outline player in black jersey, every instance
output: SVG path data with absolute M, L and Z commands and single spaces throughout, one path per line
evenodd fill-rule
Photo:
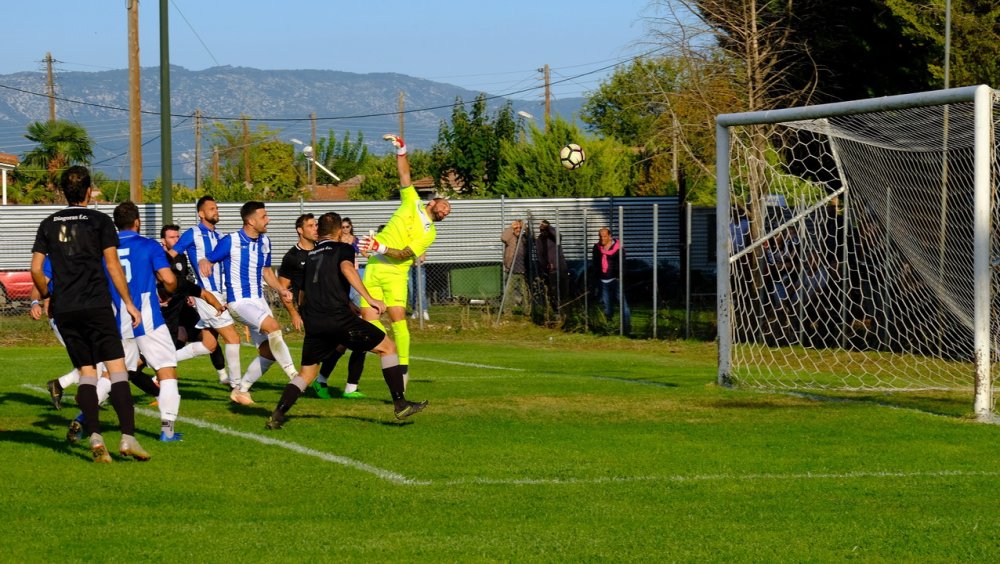
M 50 295 L 43 267 L 46 256 L 50 258 L 53 286 L 49 308 L 73 364 L 81 374 L 76 399 L 86 418 L 86 429 L 95 462 L 112 462 L 100 430 L 96 364 L 103 361 L 110 374 L 111 387 L 110 398 L 119 420 L 122 435 L 119 447 L 120 454 L 142 460 L 149 460 L 149 455 L 136 441 L 134 409 L 124 357 L 124 351 L 115 318 L 107 275 L 122 298 L 134 328 L 140 322 L 140 313 L 133 303 L 117 250 L 119 239 L 111 218 L 101 212 L 87 208 L 92 188 L 89 171 L 83 166 L 72 166 L 62 174 L 60 184 L 69 206 L 49 216 L 40 224 L 32 250 L 32 278 L 42 300 Z
M 339 242 L 341 216 L 331 212 L 320 216 L 318 223 L 318 243 L 308 255 L 300 296 L 301 313 L 305 329 L 301 367 L 298 375 L 286 386 L 277 406 L 266 423 L 265 429 L 280 429 L 285 421 L 285 415 L 317 375 L 320 363 L 329 356 L 342 344 L 353 350 L 362 349 L 380 354 L 383 375 L 392 396 L 396 419 L 404 419 L 422 410 L 428 402 L 410 402 L 404 396 L 403 374 L 394 342 L 381 330 L 370 323 L 359 318 L 357 308 L 350 300 L 349 291 L 352 287 L 375 309 L 382 313 L 386 304 L 372 298 L 360 279 L 354 265 L 355 252 L 351 245 Z

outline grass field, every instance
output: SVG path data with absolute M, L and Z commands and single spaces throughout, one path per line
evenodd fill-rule
M 263 424 L 286 380 L 275 368 L 255 387 L 256 406 L 231 405 L 206 358 L 181 364 L 181 443 L 160 444 L 156 408 L 140 407 L 139 438 L 154 457 L 146 464 L 117 459 L 113 465 L 93 465 L 85 447 L 65 444 L 65 426 L 76 412 L 72 401 L 59 413 L 49 405 L 43 382 L 66 371 L 67 358 L 44 331 L 9 318 L 0 321 L 0 456 L 4 458 L 2 561 L 59 561 L 63 562 L 448 561 L 995 561 L 1000 553 L 1000 517 L 994 488 L 1000 476 L 1000 428 L 963 418 L 972 399 L 943 396 L 870 397 L 847 401 L 726 389 L 714 385 L 715 347 L 708 343 L 652 342 L 572 335 L 526 326 L 473 330 L 437 326 L 415 334 L 410 399 L 429 399 L 429 409 L 401 425 L 393 420 L 387 390 L 372 358 L 361 385 L 368 401 L 300 399 L 283 431 L 264 431 Z M 119 438 L 113 410 L 101 413 L 110 443 Z M 345 366 L 334 374 L 342 382 Z

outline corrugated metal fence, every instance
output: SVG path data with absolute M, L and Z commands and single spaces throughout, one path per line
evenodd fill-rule
M 610 227 L 616 238 L 620 236 L 629 260 L 625 271 L 626 295 L 635 313 L 654 309 L 651 285 L 655 254 L 658 279 L 658 308 L 668 304 L 685 305 L 677 300 L 683 298 L 683 263 L 682 212 L 675 197 L 647 198 L 601 198 L 452 200 L 453 210 L 448 219 L 438 224 L 438 238 L 428 253 L 426 268 L 426 293 L 431 315 L 435 306 L 470 297 L 458 295 L 452 270 L 491 267 L 467 272 L 491 277 L 499 275 L 503 252 L 500 234 L 514 219 L 525 219 L 534 234 L 543 218 L 556 228 L 572 274 L 572 287 L 562 299 L 594 306 L 583 281 L 599 227 Z M 302 213 L 322 214 L 330 210 L 351 218 L 358 236 L 387 222 L 399 201 L 353 202 L 287 202 L 266 204 L 271 221 L 267 232 L 273 243 L 275 266 L 296 241 L 294 221 Z M 30 265 L 30 251 L 39 222 L 61 206 L 8 206 L 0 208 L 0 270 L 25 270 Z M 714 208 L 695 208 L 691 222 L 690 266 L 698 287 L 691 288 L 698 306 L 699 297 L 714 292 L 714 227 Z M 142 234 L 157 238 L 161 224 L 160 204 L 142 204 Z M 220 203 L 220 232 L 231 232 L 242 226 L 239 216 L 240 203 Z M 194 203 L 182 203 L 173 206 L 174 222 L 185 229 L 198 223 Z M 633 322 L 633 334 L 651 333 L 648 327 Z M 110 215 L 114 207 L 106 204 L 97 207 Z M 583 323 L 590 324 L 585 307 Z M 619 235 L 619 213 L 624 231 Z M 653 233 L 655 209 L 657 233 Z M 483 286 L 495 289 L 492 282 Z

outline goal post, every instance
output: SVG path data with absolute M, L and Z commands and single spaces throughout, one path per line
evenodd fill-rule
M 995 189 L 998 149 L 994 135 L 998 93 L 985 85 L 803 107 L 717 116 L 717 310 L 719 334 L 718 383 L 724 385 L 770 388 L 904 391 L 915 390 L 961 390 L 973 393 L 973 410 L 980 419 L 993 418 L 993 366 L 1000 344 L 1000 290 L 992 271 L 1000 266 L 1000 235 L 992 230 L 998 214 Z

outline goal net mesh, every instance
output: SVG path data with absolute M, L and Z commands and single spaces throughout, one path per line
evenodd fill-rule
M 877 390 L 973 389 L 975 385 L 974 342 L 974 104 L 970 102 L 762 125 L 730 127 L 730 330 L 732 383 L 740 386 L 805 389 Z M 991 235 L 991 260 L 1000 262 L 1000 240 Z M 991 336 L 1000 332 L 996 314 L 991 315 Z M 998 225 L 997 206 L 991 203 L 992 225 Z M 997 148 L 993 143 L 991 169 L 997 169 Z M 993 276 L 991 295 L 998 296 L 997 277 Z M 995 92 L 993 116 L 999 115 Z

